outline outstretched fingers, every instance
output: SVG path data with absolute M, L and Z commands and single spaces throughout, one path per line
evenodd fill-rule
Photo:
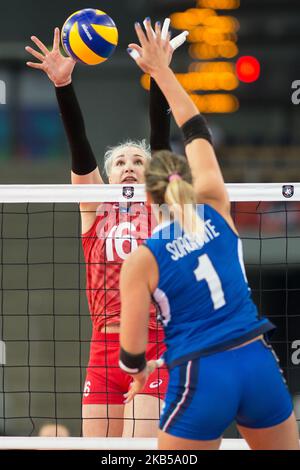
M 60 31 L 58 27 L 56 27 L 54 31 L 53 48 L 53 50 L 57 51 L 59 50 L 60 42 Z
M 140 23 L 136 22 L 138 23 L 135 23 L 135 30 L 139 40 L 142 47 L 143 48 L 147 46 L 148 42 L 147 38 L 141 27 Z
M 44 61 L 45 57 L 45 56 L 31 47 L 26 45 L 25 50 L 37 59 L 41 61 L 42 62 Z
M 35 36 L 32 36 L 31 39 L 44 54 L 46 55 L 50 52 L 49 51 L 45 45 Z
M 151 20 L 148 16 L 144 21 L 144 25 L 146 32 L 149 44 L 153 44 L 158 41 L 156 40 L 158 39 L 157 36 L 156 31 L 154 31 L 152 27 Z M 156 24 L 155 27 L 156 29 Z
M 164 41 L 166 41 L 168 37 L 169 30 L 170 24 L 170 18 L 166 18 L 164 21 L 161 33 L 161 39 Z
M 44 70 L 44 65 L 41 63 L 27 62 L 28 63 L 26 63 L 28 67 L 29 65 L 29 67 L 41 70 Z
M 183 44 L 184 44 L 186 40 L 189 33 L 188 31 L 184 31 L 170 41 L 170 44 L 173 50 L 175 50 Z
M 162 35 L 161 24 L 158 20 L 155 24 L 155 27 L 156 41 L 159 45 L 160 44 L 162 39 Z
M 152 36 L 155 40 L 156 36 L 155 32 L 152 27 L 150 18 L 146 18 L 143 23 L 145 29 L 147 32 L 147 24 L 150 23 L 150 30 L 152 34 Z

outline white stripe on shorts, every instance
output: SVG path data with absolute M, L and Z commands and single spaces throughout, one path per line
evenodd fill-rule
M 185 389 L 182 395 L 181 399 L 172 413 L 161 430 L 165 432 L 167 428 L 171 422 L 175 417 L 184 403 L 187 397 L 189 392 L 190 382 L 190 374 L 192 363 L 192 361 L 189 361 L 187 367 L 186 376 Z

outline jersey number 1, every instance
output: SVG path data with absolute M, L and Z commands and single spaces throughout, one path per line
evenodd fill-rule
M 221 282 L 219 277 L 207 254 L 204 254 L 198 258 L 199 264 L 196 270 L 194 270 L 194 273 L 198 282 L 204 280 L 207 282 L 210 292 L 212 301 L 214 305 L 214 310 L 218 309 L 222 307 L 226 304 L 224 296 L 224 291 L 223 291 Z

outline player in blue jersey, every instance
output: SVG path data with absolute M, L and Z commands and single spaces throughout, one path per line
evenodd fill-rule
M 170 377 L 164 409 L 161 416 L 158 440 L 160 449 L 219 449 L 224 430 L 235 420 L 241 433 L 252 449 L 299 449 L 299 437 L 291 399 L 273 351 L 263 336 L 274 328 L 267 318 L 260 318 L 251 297 L 244 266 L 241 241 L 230 214 L 230 202 L 211 142 L 211 137 L 205 121 L 168 66 L 167 61 L 169 43 L 160 38 L 160 25 L 156 25 L 156 38 L 152 35 L 148 20 L 145 34 L 137 23 L 136 30 L 141 46 L 131 45 L 141 55 L 136 61 L 143 71 L 150 74 L 155 79 L 168 101 L 178 126 L 182 128 L 188 161 L 167 151 L 158 152 L 149 163 L 145 175 L 148 202 L 164 206 L 160 212 L 156 209 L 160 223 L 146 243 L 129 256 L 123 265 L 121 276 L 121 334 L 120 367 L 133 377 L 131 389 L 125 396 L 127 403 L 142 389 L 149 374 L 158 363 L 146 361 L 147 329 L 150 301 L 153 296 L 159 306 L 165 331 L 167 350 L 164 359 L 169 369 Z

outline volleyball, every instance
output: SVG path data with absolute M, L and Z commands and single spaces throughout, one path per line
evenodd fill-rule
M 67 19 L 62 28 L 61 38 L 64 49 L 67 54 L 79 62 L 90 65 L 97 65 L 107 60 L 113 53 L 118 43 L 118 30 L 114 22 L 109 15 L 102 11 L 97 9 L 83 9 L 74 13 Z

